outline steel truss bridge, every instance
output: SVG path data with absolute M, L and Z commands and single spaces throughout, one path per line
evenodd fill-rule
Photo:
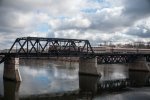
M 94 54 L 94 52 L 88 40 L 75 39 L 71 39 L 55 38 L 49 38 L 31 37 L 24 37 L 22 38 L 17 38 L 11 47 L 8 52 L 4 52 L 0 53 L 0 55 L 4 55 L 3 59 L 0 62 L 4 62 L 8 57 L 29 57 L 27 58 L 36 57 L 81 57 L 90 56 Z
M 74 39 L 53 38 L 49 38 L 31 37 L 24 37 L 22 38 L 17 38 L 11 47 L 8 52 L 1 52 L 0 55 L 3 56 L 4 56 L 0 62 L 1 63 L 8 59 L 6 58 L 13 57 L 25 57 L 29 58 L 36 57 L 79 57 L 90 58 L 97 57 L 98 64 L 106 64 L 123 63 L 128 63 L 133 61 L 139 57 L 146 57 L 146 61 L 150 61 L 150 54 L 144 54 L 140 53 L 132 54 L 122 54 L 104 53 L 94 53 L 94 52 L 90 43 L 88 40 Z

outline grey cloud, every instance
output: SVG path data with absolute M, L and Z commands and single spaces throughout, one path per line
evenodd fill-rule
M 21 12 L 15 11 L 17 10 L 7 8 L 0 5 L 0 32 L 9 33 L 19 32 L 24 31 L 24 27 L 19 25 L 18 23 L 19 15 Z
M 150 16 L 150 1 L 148 0 L 123 0 L 123 4 L 122 7 L 124 7 L 122 10 L 120 15 L 118 16 L 114 16 L 116 17 L 111 16 L 111 14 L 106 12 L 100 12 L 99 15 L 92 15 L 90 18 L 91 22 L 93 22 L 91 26 L 91 28 L 106 32 L 113 32 L 124 29 L 124 28 L 128 27 L 132 27 L 134 23 L 137 23 L 135 22 L 141 19 L 144 19 Z M 108 17 L 108 18 L 106 21 L 105 18 Z
M 53 38 L 55 38 L 55 33 L 53 31 L 49 31 L 46 37 Z
M 78 9 L 76 8 L 76 4 L 77 6 L 78 4 L 78 2 L 82 0 L 77 0 L 77 4 L 76 3 L 76 1 L 72 0 L 12 0 L 14 1 L 10 0 L 1 0 L 0 5 L 1 6 L 8 8 L 13 9 L 17 11 L 24 12 L 24 13 L 29 12 L 43 12 L 48 13 L 52 16 L 57 17 L 54 15 L 71 15 L 71 14 L 75 15 L 77 13 Z
M 127 23 L 130 23 L 130 27 L 131 26 L 137 22 L 139 20 L 148 18 L 150 15 L 150 0 L 123 0 L 124 5 L 124 9 L 122 13 L 123 17 L 124 15 L 126 19 L 124 20 L 128 19 Z
M 127 23 L 122 20 L 123 19 L 119 17 L 115 18 L 110 17 L 110 19 L 106 20 L 105 19 L 105 15 L 104 17 L 100 16 L 94 16 L 90 17 L 90 19 L 92 23 L 90 27 L 89 28 L 91 29 L 98 30 L 102 32 L 106 32 L 109 33 L 114 32 L 118 30 L 122 29 L 122 27 L 128 26 Z M 120 20 L 120 22 L 117 21 Z
M 125 29 L 123 28 L 131 27 L 139 20 L 146 18 L 150 16 L 150 1 L 148 0 L 122 0 L 122 5 L 119 6 L 123 8 L 108 8 L 96 9 L 98 10 L 94 13 L 90 14 L 86 12 L 82 12 L 85 14 L 82 14 L 84 18 L 88 19 L 91 23 L 92 24 L 88 27 L 76 27 L 73 22 L 71 26 L 70 23 L 62 22 L 62 25 L 59 25 L 61 26 L 56 29 L 59 30 L 76 29 L 86 31 L 93 29 L 91 30 L 97 30 L 101 32 L 110 33 L 118 31 Z M 118 13 L 118 15 L 114 15 L 113 17 L 113 14 L 115 14 Z
M 33 0 L 34 1 L 30 0 L 0 0 L 0 32 L 18 32 L 18 30 L 25 32 L 24 31 L 25 27 L 19 26 L 15 27 L 17 26 L 14 25 L 18 23 L 18 14 L 23 14 L 34 13 L 38 13 L 42 12 L 47 14 L 51 16 L 52 17 L 56 17 L 60 15 L 62 16 L 66 14 L 71 15 L 71 11 L 73 13 L 75 12 L 71 10 L 73 9 L 68 9 L 68 8 L 73 6 L 70 4 L 74 4 L 71 2 L 75 2 L 76 1 L 65 0 L 61 1 L 63 0 Z M 28 26 L 28 30 L 31 26 L 33 29 L 31 30 L 34 30 L 34 26 L 35 28 L 38 23 L 39 25 L 38 20 L 35 20 L 34 22 L 35 24 Z M 68 4 L 66 7 L 65 3 Z
M 142 38 L 150 38 L 150 29 L 144 28 L 143 26 L 139 26 L 139 27 L 134 28 L 136 27 L 132 28 L 130 28 L 125 34 L 133 36 L 136 36 Z
M 39 2 L 39 0 L 35 1 L 23 0 L 12 0 L 14 1 L 8 0 L 1 0 L 0 5 L 2 7 L 4 7 L 8 9 L 12 9 L 17 11 L 26 12 L 33 12 L 31 11 L 36 10 L 41 9 L 40 5 L 41 6 L 44 8 L 43 6 L 45 5 L 43 3 L 45 2 Z
M 135 19 L 142 18 L 150 15 L 150 0 L 124 0 L 125 8 L 123 13 L 128 15 L 131 17 L 129 18 Z

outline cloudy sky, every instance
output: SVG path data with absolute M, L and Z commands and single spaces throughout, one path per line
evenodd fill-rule
M 92 44 L 94 45 L 104 41 L 122 42 L 143 41 L 150 41 L 150 0 L 0 0 L 0 47 L 3 48 L 9 47 L 12 43 L 17 37 L 36 36 L 54 38 L 54 37 L 65 38 L 70 38 L 89 39 Z

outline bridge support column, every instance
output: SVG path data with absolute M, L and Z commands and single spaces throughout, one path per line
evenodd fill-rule
M 146 61 L 146 57 L 138 57 L 135 61 L 129 64 L 129 70 L 140 71 L 146 71 L 146 72 L 150 71 L 150 66 L 148 66 L 149 64 L 150 63 Z
M 90 75 L 100 76 L 100 75 L 97 70 L 97 58 L 96 57 L 94 58 L 81 58 L 80 56 L 79 63 L 79 74 L 83 74 Z
M 22 80 L 19 69 L 19 58 L 15 58 L 11 57 L 12 58 L 8 58 L 4 63 L 4 69 L 3 78 L 6 79 L 19 82 L 19 81 L 23 81 Z
M 150 78 L 150 63 L 146 61 L 146 58 L 144 57 L 141 57 L 137 58 L 134 62 L 129 64 L 129 77 L 131 81 L 131 86 L 139 86 L 150 85 L 150 80 L 149 82 Z

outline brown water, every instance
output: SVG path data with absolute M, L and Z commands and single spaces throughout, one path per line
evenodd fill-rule
M 3 64 L 0 65 L 0 100 L 53 100 L 150 100 L 150 89 L 149 87 L 137 88 L 128 88 L 121 90 L 123 91 L 103 92 L 101 91 L 97 93 L 97 82 L 107 80 L 111 80 L 124 79 L 129 77 L 129 74 L 127 66 L 123 65 L 116 64 L 110 65 L 105 65 L 105 67 L 104 67 L 100 65 L 99 64 L 98 69 L 102 74 L 102 75 L 101 79 L 97 78 L 98 77 L 80 76 L 78 75 L 79 65 L 77 62 L 64 62 L 60 61 L 44 60 L 39 60 L 35 59 L 37 60 L 21 60 L 20 63 L 20 72 L 23 80 L 21 83 L 17 83 L 3 80 Z M 79 91 L 79 87 L 81 91 Z

